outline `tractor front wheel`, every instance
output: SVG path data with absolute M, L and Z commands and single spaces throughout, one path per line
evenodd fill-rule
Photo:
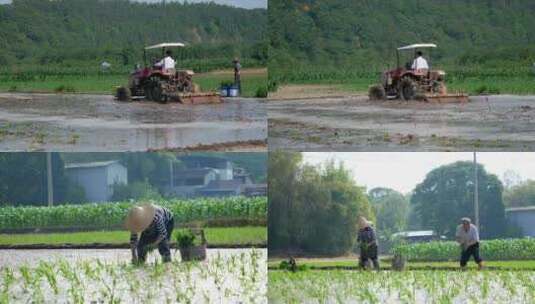
M 386 98 L 386 92 L 383 86 L 381 85 L 374 85 L 369 88 L 369 99 L 373 101 L 378 101 L 387 99 Z
M 415 81 L 413 79 L 409 78 L 403 78 L 400 84 L 400 89 L 401 97 L 405 100 L 407 101 L 412 100 L 415 98 L 417 91 L 417 85 Z
M 166 103 L 167 101 L 167 96 L 164 95 L 162 87 L 158 82 L 152 89 L 152 96 L 153 100 L 159 103 Z
M 117 100 L 125 102 L 127 101 L 131 101 L 131 89 L 123 86 L 118 88 L 117 87 L 116 96 Z

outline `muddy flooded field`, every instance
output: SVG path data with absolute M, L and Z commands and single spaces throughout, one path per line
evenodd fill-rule
M 260 99 L 231 98 L 220 104 L 186 105 L 175 103 L 161 104 L 139 100 L 128 103 L 121 103 L 106 95 L 20 94 L 0 93 L 0 148 L 4 151 L 39 151 L 43 150 L 66 151 L 145 151 L 150 150 L 214 148 L 220 150 L 265 150 L 267 135 L 267 116 L 264 102 Z
M 334 150 L 339 151 L 462 151 L 483 149 L 487 151 L 524 150 L 535 150 L 535 96 L 501 96 L 472 96 L 469 103 L 460 104 L 456 103 L 440 104 L 415 101 L 408 102 L 398 101 L 370 102 L 366 96 L 339 98 L 285 100 L 270 100 L 268 105 L 269 121 L 269 140 L 270 150 L 279 148 L 312 151 Z
M 157 263 L 158 253 L 151 253 L 145 266 L 131 266 L 129 250 L 4 250 L 0 251 L 0 292 L 0 300 L 4 299 L 9 303 L 206 303 L 267 303 L 267 270 L 266 266 L 267 250 L 263 249 L 208 249 L 207 260 L 200 262 L 181 262 L 179 253 L 174 251 L 173 263 L 164 264 Z

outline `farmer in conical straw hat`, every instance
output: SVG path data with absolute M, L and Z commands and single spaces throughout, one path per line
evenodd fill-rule
M 364 269 L 368 264 L 368 260 L 371 260 L 373 263 L 374 269 L 379 270 L 378 253 L 378 248 L 376 236 L 375 232 L 370 222 L 366 218 L 359 216 L 358 220 L 358 224 L 359 228 L 357 241 L 359 245 L 360 251 L 359 266 Z
M 470 218 L 465 217 L 461 219 L 461 224 L 457 227 L 456 236 L 456 241 L 460 244 L 461 248 L 461 254 L 460 263 L 461 269 L 465 269 L 466 265 L 472 255 L 475 261 L 478 265 L 479 269 L 483 269 L 483 261 L 479 254 L 479 235 L 478 230 L 476 226 L 472 224 Z
M 130 243 L 132 254 L 132 263 L 144 263 L 148 252 L 156 246 L 164 262 L 171 262 L 171 254 L 169 242 L 174 226 L 174 221 L 172 213 L 167 209 L 150 203 L 146 203 L 142 205 L 132 207 L 127 216 L 125 222 L 125 227 L 131 232 Z M 141 234 L 139 238 L 137 234 Z

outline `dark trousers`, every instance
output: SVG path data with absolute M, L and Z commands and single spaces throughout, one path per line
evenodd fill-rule
M 158 237 L 157 233 L 150 233 L 142 232 L 137 246 L 137 254 L 138 258 L 141 262 L 145 262 L 147 254 L 150 250 L 155 249 L 150 247 L 147 245 L 154 243 Z M 170 245 L 170 240 L 174 227 L 174 219 L 171 219 L 166 226 L 166 236 L 158 245 L 158 250 L 164 261 L 169 261 L 171 256 Z
M 475 262 L 479 264 L 482 260 L 479 253 L 479 242 L 470 246 L 465 250 L 463 250 L 461 254 L 460 265 L 461 267 L 465 267 L 471 256 L 473 256 L 475 261 Z
M 377 245 L 365 246 L 367 245 L 361 245 L 360 248 L 359 266 L 364 269 L 368 264 L 369 260 L 371 260 L 375 269 L 379 269 L 378 254 L 378 249 Z

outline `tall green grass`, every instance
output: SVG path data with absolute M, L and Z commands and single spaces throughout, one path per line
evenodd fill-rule
M 529 66 L 514 66 L 494 67 L 472 66 L 462 67 L 450 65 L 434 67 L 445 71 L 447 87 L 451 91 L 461 91 L 472 94 L 488 93 L 493 94 L 535 94 L 535 71 Z M 350 90 L 362 92 L 366 92 L 370 86 L 379 82 L 383 71 L 391 68 L 374 65 L 368 66 L 340 67 L 328 67 L 309 65 L 292 67 L 292 69 L 270 68 L 269 80 L 270 84 L 280 85 L 287 84 L 322 84 L 338 86 L 341 90 Z

